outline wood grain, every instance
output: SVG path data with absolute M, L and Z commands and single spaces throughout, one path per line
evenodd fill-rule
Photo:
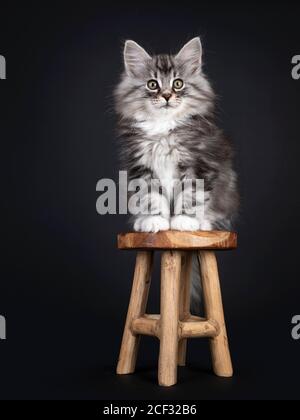
M 186 317 L 184 321 L 178 321 L 178 339 L 183 341 L 189 338 L 209 338 L 216 337 L 220 333 L 220 329 L 218 323 L 214 320 L 207 320 L 201 317 L 191 315 Z M 153 336 L 159 338 L 161 337 L 160 319 L 160 315 L 156 314 L 154 315 L 146 314 L 141 317 L 133 320 L 131 327 L 133 334 Z
M 150 336 L 159 337 L 160 333 L 160 316 L 158 315 L 149 315 L 145 314 L 143 317 L 136 319 L 132 322 L 132 324 L 131 328 L 134 334 L 141 334 Z
M 229 348 L 225 323 L 220 285 L 216 258 L 214 252 L 210 251 L 200 251 L 198 253 L 200 262 L 202 283 L 205 310 L 207 319 L 216 321 L 219 327 L 219 334 L 210 340 L 213 368 L 216 375 L 223 377 L 230 377 L 233 375 L 233 371 Z
M 215 337 L 220 333 L 220 329 L 216 321 L 212 320 L 204 321 L 199 319 L 199 321 L 192 321 L 188 318 L 185 322 L 179 321 L 179 338 L 211 338 Z
M 179 313 L 179 320 L 183 321 L 190 317 L 190 298 L 191 280 L 192 260 L 193 252 L 183 252 L 182 259 L 181 273 L 180 288 Z M 187 339 L 183 338 L 179 340 L 178 349 L 178 366 L 185 366 L 186 362 L 187 344 Z
M 165 249 L 200 250 L 198 249 L 208 250 L 235 249 L 237 246 L 237 236 L 235 232 L 219 231 L 201 231 L 189 232 L 173 231 L 163 231 L 156 233 L 150 233 L 136 232 L 122 233 L 118 235 L 118 249 Z
M 139 341 L 139 336 L 133 333 L 131 329 L 132 323 L 135 319 L 139 318 L 145 314 L 146 307 L 150 285 L 153 259 L 153 253 L 141 251 L 137 253 L 135 269 L 129 306 L 124 330 L 120 353 L 117 368 L 117 374 L 128 374 L 134 372 L 135 368 Z
M 160 330 L 160 348 L 158 374 L 159 384 L 163 386 L 169 386 L 174 385 L 177 381 L 178 342 L 179 303 L 180 283 L 181 257 L 181 252 L 177 251 L 166 251 L 162 253 L 161 264 L 161 307 Z

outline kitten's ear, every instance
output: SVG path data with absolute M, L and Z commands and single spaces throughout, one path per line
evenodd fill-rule
M 193 72 L 197 70 L 201 70 L 202 60 L 202 46 L 201 42 L 200 37 L 196 37 L 191 40 L 186 44 L 184 46 L 176 56 L 176 59 L 180 60 L 180 61 L 189 65 Z
M 144 69 L 146 62 L 151 59 L 150 55 L 139 45 L 135 42 L 131 40 L 126 40 L 124 48 L 124 61 L 126 73 L 130 76 L 135 76 L 139 74 Z

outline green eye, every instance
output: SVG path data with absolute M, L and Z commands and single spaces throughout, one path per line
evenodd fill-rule
M 179 79 L 175 79 L 173 82 L 173 88 L 178 90 L 183 88 L 184 84 L 183 80 Z
M 158 82 L 155 80 L 149 80 L 147 83 L 147 87 L 151 90 L 157 90 L 159 87 Z

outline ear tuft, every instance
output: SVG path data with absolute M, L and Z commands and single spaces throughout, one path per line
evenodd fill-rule
M 195 37 L 186 44 L 183 47 L 176 56 L 176 59 L 185 63 L 191 66 L 192 71 L 201 70 L 202 60 L 202 46 L 201 42 L 200 37 Z
M 138 44 L 134 41 L 130 40 L 126 40 L 124 48 L 124 63 L 126 72 L 130 76 L 136 76 L 142 69 L 145 65 L 147 61 L 151 59 L 150 55 Z

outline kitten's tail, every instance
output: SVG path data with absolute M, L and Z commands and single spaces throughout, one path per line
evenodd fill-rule
M 201 281 L 200 266 L 197 253 L 195 252 L 194 251 L 192 258 L 191 282 L 191 312 L 198 315 L 200 312 L 201 300 L 202 290 Z

